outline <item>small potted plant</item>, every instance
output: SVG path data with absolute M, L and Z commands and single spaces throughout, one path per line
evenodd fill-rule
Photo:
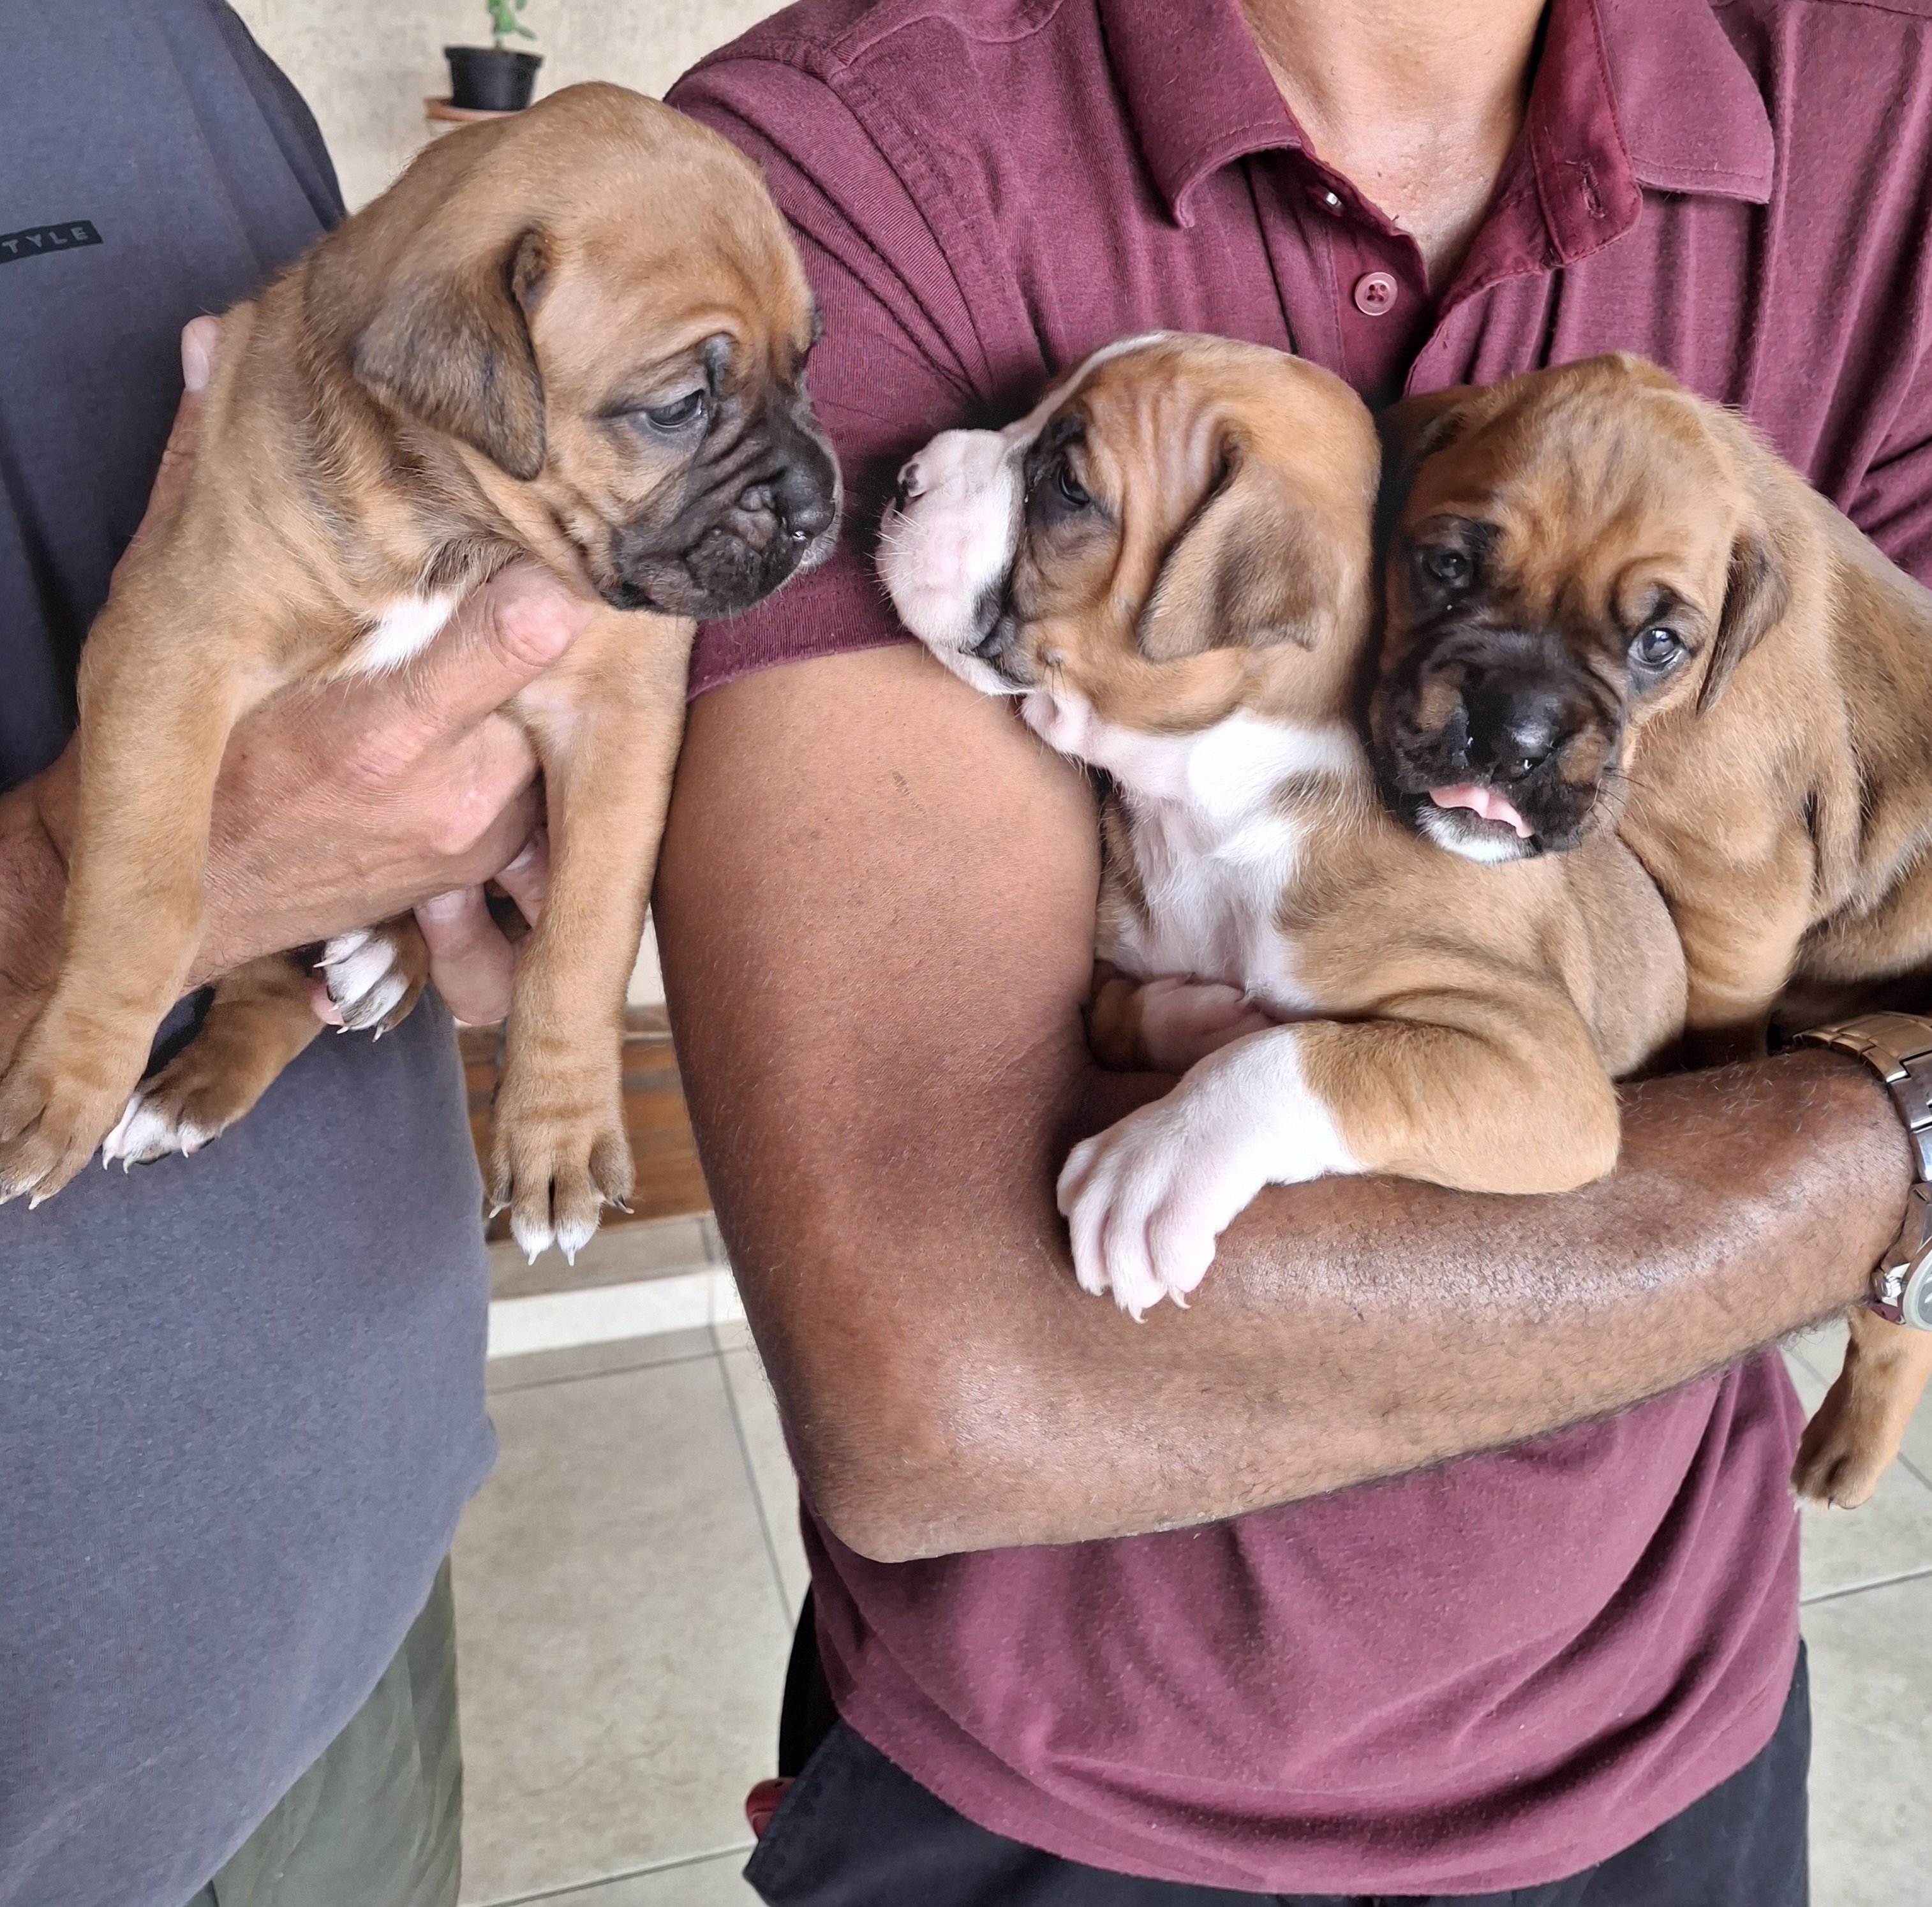
M 518 111 L 529 104 L 542 55 L 511 49 L 507 43 L 512 35 L 532 40 L 537 36 L 519 19 L 527 0 L 484 0 L 491 25 L 493 44 L 488 47 L 449 46 L 444 49 L 452 76 L 452 106 L 460 109 L 487 111 Z

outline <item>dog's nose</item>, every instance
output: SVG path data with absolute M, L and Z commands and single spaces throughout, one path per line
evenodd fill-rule
M 1503 781 L 1517 781 L 1534 772 L 1568 738 L 1570 700 L 1561 685 L 1537 678 L 1485 680 L 1469 698 L 1472 753 L 1487 758 L 1484 765 Z
M 787 469 L 776 484 L 776 505 L 788 535 L 794 542 L 805 543 L 823 534 L 837 519 L 838 505 L 836 473 L 830 457 L 812 446 Z
M 898 471 L 895 487 L 895 501 L 898 508 L 904 509 L 913 500 L 922 493 L 926 487 L 919 460 L 916 457 L 907 461 Z

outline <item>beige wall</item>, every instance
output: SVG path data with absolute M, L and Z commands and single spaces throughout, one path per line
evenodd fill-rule
M 440 49 L 446 44 L 489 44 L 483 0 L 232 0 L 257 39 L 307 97 L 331 148 L 348 204 L 352 210 L 380 191 L 429 135 L 422 105 L 425 96 L 446 94 L 448 78 Z M 524 17 L 538 38 L 513 43 L 544 55 L 538 95 L 578 80 L 606 78 L 658 96 L 695 59 L 774 9 L 770 0 L 530 0 Z

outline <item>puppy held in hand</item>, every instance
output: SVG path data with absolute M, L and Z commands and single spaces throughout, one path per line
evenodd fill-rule
M 880 571 L 902 619 L 949 668 L 985 692 L 1019 697 L 1024 719 L 1052 746 L 1108 772 L 1098 982 L 1089 1016 L 1097 1050 L 1115 1064 L 1149 1066 L 1200 1056 L 1172 1093 L 1074 1149 L 1059 1183 L 1080 1282 L 1133 1312 L 1193 1290 L 1213 1258 L 1217 1235 L 1264 1186 L 1336 1172 L 1393 1172 L 1474 1190 L 1528 1192 L 1570 1189 L 1610 1169 L 1619 1143 L 1612 1076 L 1636 1068 L 1678 1031 L 1682 960 L 1655 890 L 1613 838 L 1583 856 L 1478 869 L 1412 835 L 1384 811 L 1353 717 L 1370 637 L 1377 438 L 1366 410 L 1341 382 L 1297 358 L 1224 340 L 1161 334 L 1104 349 L 1005 431 L 946 433 L 907 464 L 883 528 Z
M 456 130 L 428 148 L 388 193 L 322 240 L 256 300 L 228 313 L 185 492 L 130 551 L 80 664 L 80 799 L 57 983 L 0 1082 L 0 1198 L 57 1192 L 107 1135 L 124 1160 L 193 1150 L 243 1114 L 316 1030 L 302 964 L 275 956 L 220 980 L 199 1037 L 137 1093 L 155 1027 L 182 991 L 202 935 L 202 891 L 214 789 L 228 736 L 244 714 L 283 688 L 402 666 L 436 634 L 461 596 L 520 557 L 535 557 L 603 607 L 566 656 L 511 704 L 542 765 L 551 845 L 548 895 L 516 978 L 487 1177 L 526 1250 L 580 1246 L 632 1183 L 620 1105 L 621 1014 L 680 743 L 693 619 L 741 610 L 830 550 L 839 508 L 836 468 L 801 383 L 816 319 L 796 254 L 754 167 L 723 139 L 655 102 L 607 85 L 569 88 L 514 118 Z M 420 934 L 405 920 L 331 943 L 320 966 L 348 1026 L 391 1026 L 411 1008 L 428 967 Z
M 1397 810 L 1431 838 L 1474 859 L 1516 862 L 1622 836 L 1654 878 L 1676 922 L 1688 970 L 1688 1031 L 1706 1057 L 1759 1053 L 1772 1015 L 1796 1027 L 1861 1009 L 1925 1008 L 1932 979 L 1932 599 L 1728 412 L 1694 397 L 1654 364 L 1612 355 L 1401 405 L 1384 421 L 1398 481 L 1388 570 L 1388 632 L 1372 716 L 1378 771 Z M 1893 1456 L 1932 1366 L 1932 1336 L 1859 1310 L 1844 1371 L 1807 1432 L 1793 1480 L 1802 1494 L 1848 1505 L 1864 1501 Z

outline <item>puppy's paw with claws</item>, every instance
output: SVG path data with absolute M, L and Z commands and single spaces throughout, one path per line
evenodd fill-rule
M 44 1021 L 27 1035 L 0 1086 L 0 1204 L 25 1194 L 33 1207 L 55 1195 L 76 1175 L 115 1124 L 140 1072 L 144 1052 L 128 1042 L 47 1030 Z
M 1852 1379 L 1850 1370 L 1841 1373 L 1804 1430 L 1791 1476 L 1792 1486 L 1801 1499 L 1850 1510 L 1867 1501 L 1898 1453 L 1908 1413 L 1894 1413 Z
M 144 1083 L 130 1096 L 118 1121 L 100 1146 L 103 1168 L 118 1162 L 124 1169 L 174 1153 L 191 1156 L 250 1109 L 257 1096 L 250 1083 L 222 1064 L 224 1057 L 212 1042 L 191 1042 L 155 1078 Z
M 519 1092 L 512 1069 L 506 1069 L 493 1121 L 489 1192 L 494 1208 L 509 1210 L 512 1236 L 531 1261 L 554 1243 L 570 1261 L 596 1233 L 605 1204 L 626 1210 L 635 1171 L 617 1098 L 600 1105 L 588 1094 Z
M 396 1028 L 413 1009 L 428 978 L 429 963 L 428 945 L 412 920 L 404 919 L 337 937 L 326 943 L 316 964 L 344 1031 L 374 1030 L 376 1037 Z
M 1096 1294 L 1111 1290 L 1118 1305 L 1136 1319 L 1164 1297 L 1183 1306 L 1211 1264 L 1219 1235 L 1264 1186 L 1360 1169 L 1342 1144 L 1327 1108 L 1302 1082 L 1289 1029 L 1275 1028 L 1241 1039 L 1201 1063 L 1166 1098 L 1142 1108 L 1072 1150 L 1058 1183 L 1058 1207 L 1068 1220 L 1076 1274 L 1082 1288 Z

